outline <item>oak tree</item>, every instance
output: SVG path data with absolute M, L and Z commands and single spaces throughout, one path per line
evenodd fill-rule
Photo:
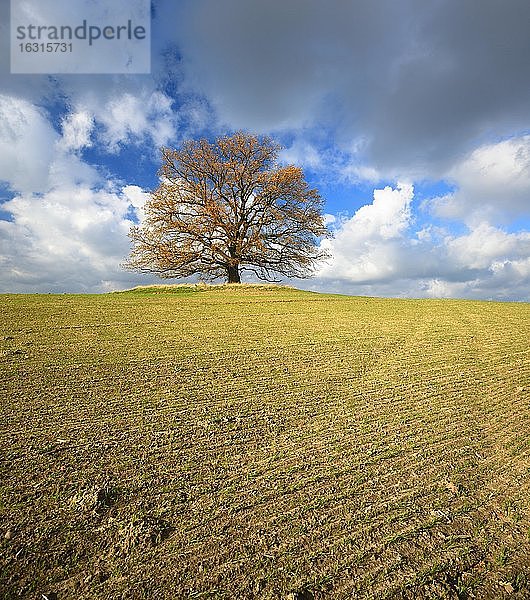
M 303 278 L 311 276 L 315 262 L 326 255 L 319 248 L 318 239 L 329 235 L 322 213 L 323 201 L 317 190 L 309 187 L 300 168 L 291 165 L 282 167 L 277 161 L 280 146 L 270 139 L 239 132 L 232 136 L 220 137 L 212 143 L 204 139 L 185 142 L 180 149 L 163 148 L 159 187 L 149 196 L 145 206 L 145 218 L 141 224 L 132 228 L 129 234 L 133 247 L 126 265 L 129 269 L 157 274 L 163 278 L 186 277 L 198 274 L 207 280 L 225 276 L 230 283 L 240 283 L 241 271 L 250 271 L 262 280 L 277 280 L 278 276 Z

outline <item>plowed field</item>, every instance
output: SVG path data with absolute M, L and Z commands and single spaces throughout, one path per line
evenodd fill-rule
M 0 598 L 168 599 L 187 598 L 249 599 L 392 598 L 530 598 L 530 305 L 446 300 L 397 300 L 321 295 L 287 287 L 152 288 L 106 295 L 2 295 L 0 370 L 1 415 Z

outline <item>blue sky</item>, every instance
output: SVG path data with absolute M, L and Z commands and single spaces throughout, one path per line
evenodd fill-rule
M 300 166 L 326 201 L 326 213 L 335 238 L 323 241 L 333 258 L 318 267 L 315 278 L 294 284 L 309 289 L 355 294 L 409 297 L 454 297 L 528 301 L 530 294 L 530 57 L 530 4 L 521 0 L 437 0 L 428 3 L 418 0 L 360 0 L 323 2 L 315 0 L 152 0 L 150 75 L 16 75 L 9 72 L 9 1 L 0 0 L 1 34 L 0 97 L 0 292 L 101 292 L 146 283 L 154 278 L 124 271 L 120 266 L 129 251 L 128 230 L 140 218 L 147 193 L 156 187 L 160 145 L 178 146 L 184 139 L 215 136 L 241 129 L 274 137 L 285 147 L 280 159 Z M 135 1 L 113 0 L 116 15 Z M 83 17 L 85 0 L 72 0 L 68 3 Z

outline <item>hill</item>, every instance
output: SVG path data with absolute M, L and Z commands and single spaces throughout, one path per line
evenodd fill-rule
M 6 598 L 243 598 L 530 598 L 530 305 L 446 300 L 396 300 L 325 295 L 278 287 L 149 288 L 104 295 L 2 295 L 0 392 L 2 399 L 0 498 L 1 556 L 0 586 Z

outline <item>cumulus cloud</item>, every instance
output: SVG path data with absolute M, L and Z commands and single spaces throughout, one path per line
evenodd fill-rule
M 29 102 L 13 96 L 0 95 L 0 179 L 7 183 L 12 197 L 0 206 L 9 219 L 0 221 L 0 289 L 13 292 L 50 291 L 104 291 L 113 287 L 123 287 L 136 281 L 146 280 L 120 270 L 120 264 L 129 252 L 128 231 L 134 219 L 140 220 L 147 194 L 136 185 L 120 185 L 104 178 L 98 169 L 83 160 L 78 151 L 90 145 L 95 120 L 87 110 L 76 110 L 64 117 L 61 124 L 62 137 L 53 127 L 46 113 Z
M 455 192 L 428 202 L 434 213 L 442 218 L 460 220 L 471 224 L 485 221 L 506 223 L 513 219 L 529 215 L 530 183 L 530 136 L 526 135 L 513 138 L 496 143 L 480 146 L 462 161 L 450 170 L 446 178 L 456 186 Z
M 75 113 L 63 120 L 63 137 L 56 132 L 45 112 L 23 99 L 11 96 L 0 95 L 0 180 L 6 182 L 11 190 L 24 193 L 43 193 L 54 187 L 81 182 L 93 186 L 99 181 L 100 177 L 95 168 L 83 161 L 72 151 L 88 144 L 88 125 L 89 119 L 86 114 Z
M 140 279 L 122 271 L 119 266 L 129 251 L 127 234 L 132 223 L 129 217 L 131 204 L 138 203 L 144 192 L 133 185 L 120 190 L 102 189 L 97 190 L 81 185 L 71 187 L 64 185 L 43 194 L 19 194 L 3 205 L 3 209 L 11 214 L 11 221 L 0 221 L 0 252 L 2 268 L 1 287 L 12 292 L 51 291 L 101 292 L 113 287 L 120 288 Z
M 335 232 L 334 238 L 322 242 L 323 249 L 329 251 L 333 257 L 319 272 L 319 277 L 336 279 L 342 277 L 351 282 L 365 283 L 388 280 L 396 274 L 398 255 L 396 251 L 402 245 L 403 235 L 411 220 L 410 204 L 413 197 L 413 187 L 409 184 L 399 184 L 395 190 L 389 187 L 379 190 L 375 190 L 372 204 L 362 206 L 353 217 L 342 221 Z
M 516 264 L 530 256 L 530 232 L 508 233 L 485 223 L 480 223 L 467 234 L 447 240 L 448 257 L 456 265 L 460 265 L 474 269 L 487 269 L 493 272 L 498 271 L 500 265 Z
M 349 293 L 398 296 L 435 297 L 458 297 L 508 299 L 528 298 L 530 294 L 530 232 L 510 233 L 484 222 L 471 226 L 466 233 L 456 236 L 443 229 L 431 227 L 415 231 L 412 213 L 413 189 L 410 184 L 399 184 L 395 189 L 388 187 L 374 192 L 373 202 L 358 209 L 353 216 L 336 224 L 334 238 L 322 241 L 322 247 L 330 252 L 333 258 L 319 270 L 315 285 Z
M 7 182 L 10 187 L 15 190 L 41 192 L 47 188 L 50 166 L 53 156 L 50 150 L 59 138 L 43 111 L 24 99 L 6 95 L 0 95 L 0 180 Z

